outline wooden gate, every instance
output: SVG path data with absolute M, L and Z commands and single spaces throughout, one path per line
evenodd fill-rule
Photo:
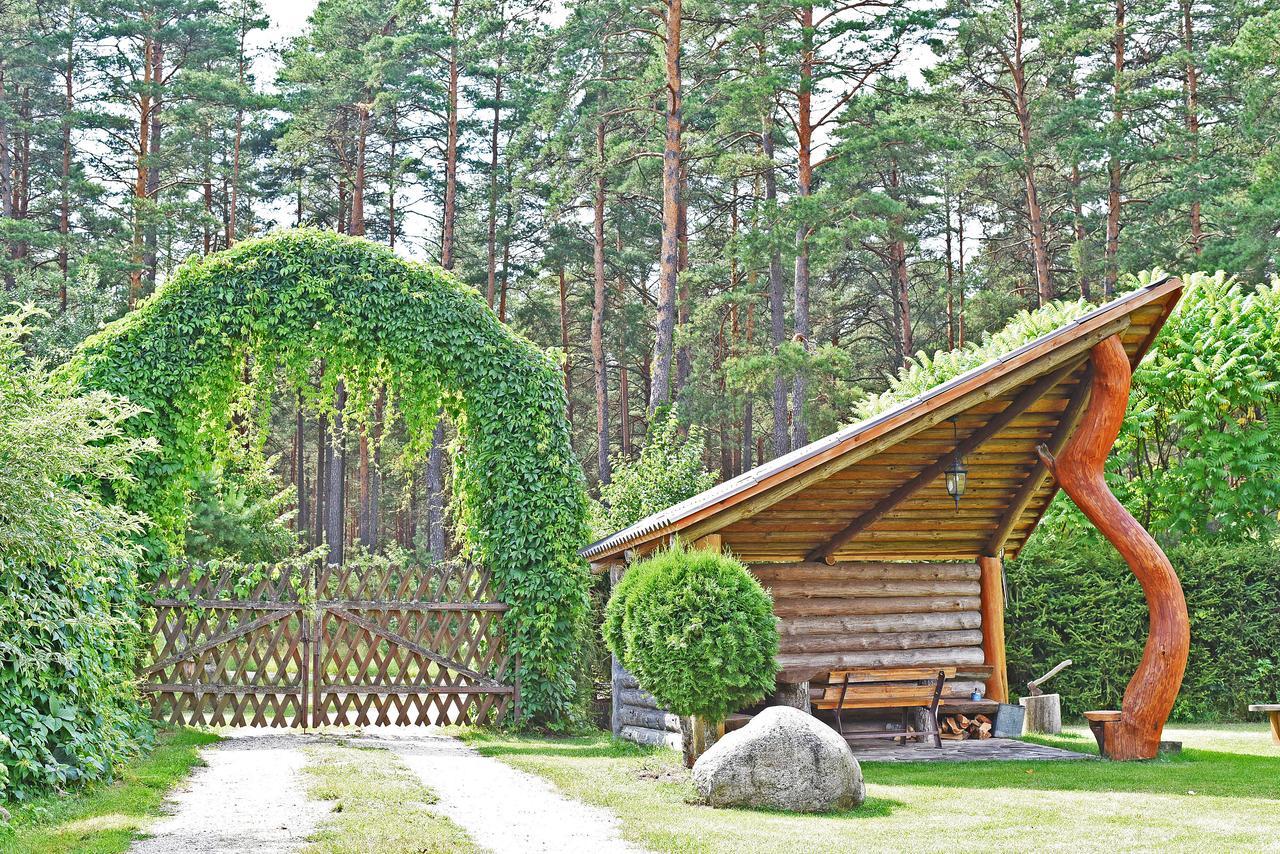
M 187 565 L 169 574 L 156 585 L 149 629 L 149 656 L 142 669 L 142 686 L 155 718 L 176 723 L 234 726 L 406 725 L 495 722 L 520 706 L 515 662 L 508 659 L 501 631 L 501 617 L 508 607 L 499 601 L 489 570 L 469 565 L 446 563 L 424 567 L 372 566 L 272 567 L 233 574 Z

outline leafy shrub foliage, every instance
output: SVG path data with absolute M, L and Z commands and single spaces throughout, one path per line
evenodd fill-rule
M 778 634 L 770 597 L 741 563 L 730 556 L 709 551 L 691 551 L 677 545 L 631 567 L 616 588 L 607 606 L 604 633 L 609 648 L 662 706 L 679 715 L 694 715 L 718 722 L 736 710 L 757 701 L 774 688 Z
M 283 561 L 298 553 L 298 537 L 286 526 L 286 520 L 292 513 L 292 495 L 272 469 L 271 462 L 258 455 L 240 454 L 239 459 L 230 463 L 219 463 L 199 473 L 193 490 L 189 528 L 185 538 L 185 556 L 192 561 L 232 559 L 248 563 Z
M 348 390 L 347 425 L 366 422 L 377 388 L 384 387 L 414 441 L 406 453 L 424 454 L 441 408 L 454 420 L 459 436 L 454 493 L 457 524 L 473 560 L 491 565 L 511 607 L 504 620 L 511 653 L 521 655 L 523 709 L 532 719 L 550 722 L 569 714 L 575 692 L 573 670 L 588 581 L 586 566 L 576 553 L 587 537 L 584 477 L 571 451 L 562 376 L 552 358 L 499 322 L 477 292 L 432 266 L 407 261 L 368 241 L 316 230 L 294 230 L 242 243 L 228 251 L 186 263 L 143 305 L 86 342 L 64 371 L 67 379 L 83 389 L 103 389 L 126 397 L 148 411 L 129 423 L 130 434 L 158 436 L 162 450 L 134 466 L 139 483 L 118 493 L 129 506 L 148 513 L 154 523 L 143 543 L 154 562 L 180 547 L 188 518 L 187 496 L 200 474 L 225 457 L 240 435 L 231 428 L 230 414 L 245 404 L 235 399 L 246 364 L 258 381 L 253 395 L 260 443 L 269 414 L 269 390 L 281 372 L 313 411 L 329 411 L 340 379 Z M 327 367 L 318 385 L 309 374 L 321 358 Z
M 125 437 L 126 423 L 140 411 L 126 401 L 101 391 L 69 396 L 50 381 L 41 363 L 23 364 L 18 344 L 34 311 L 30 308 L 0 319 L 0 800 L 25 798 L 39 790 L 106 777 L 149 733 L 134 691 L 132 678 L 137 629 L 132 602 L 136 587 L 137 550 L 131 539 L 141 528 L 142 518 L 99 500 L 94 490 L 84 486 L 102 479 L 119 484 L 128 482 L 131 466 L 155 448 L 152 442 Z
M 1090 709 L 1118 708 L 1127 683 L 1140 660 L 1147 629 L 1147 610 L 1141 587 L 1111 545 L 1077 530 L 1062 534 L 1044 528 L 1008 568 L 1009 602 L 1005 620 L 1011 686 L 1016 690 L 1063 658 L 1073 658 L 1073 665 L 1055 677 L 1051 688 L 1062 695 L 1064 713 L 1075 715 Z M 1269 702 L 1280 695 L 1280 555 L 1273 542 L 1198 542 L 1165 548 L 1182 581 L 1191 623 L 1191 648 L 1185 679 L 1172 715 L 1177 720 L 1244 719 L 1249 703 Z
M 705 435 L 700 427 L 690 426 L 687 436 L 682 436 L 676 411 L 672 409 L 652 423 L 646 443 L 638 459 L 632 460 L 619 458 L 614 461 L 612 482 L 601 489 L 603 508 L 598 508 L 596 526 L 598 536 L 604 536 L 619 531 L 651 514 L 684 500 L 712 487 L 716 477 L 705 468 Z
M 1179 536 L 1213 536 L 1248 537 L 1273 531 L 1280 504 L 1280 280 L 1260 286 L 1242 284 L 1220 273 L 1215 276 L 1193 275 L 1172 319 L 1165 326 L 1150 355 L 1135 372 L 1132 400 L 1112 468 L 1124 476 L 1117 479 L 1117 490 L 1136 515 Z

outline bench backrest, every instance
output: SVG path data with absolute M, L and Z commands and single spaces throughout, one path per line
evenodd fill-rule
M 910 668 L 858 669 L 831 671 L 829 682 L 821 697 L 814 700 L 813 705 L 820 709 L 906 708 L 933 706 L 941 691 L 940 680 L 954 679 L 956 671 L 954 667 L 914 667 Z

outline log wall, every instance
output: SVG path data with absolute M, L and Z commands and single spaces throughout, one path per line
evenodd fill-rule
M 804 682 L 837 668 L 927 665 L 984 665 L 979 566 L 972 563 L 863 563 L 843 562 L 830 565 L 823 563 L 756 564 L 750 567 L 753 574 L 773 593 L 775 612 L 780 619 L 779 680 L 787 682 Z M 949 684 L 949 696 L 966 696 L 983 683 L 961 679 Z

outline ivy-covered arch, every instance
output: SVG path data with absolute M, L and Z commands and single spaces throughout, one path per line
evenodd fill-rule
M 84 388 L 101 388 L 127 397 L 149 410 L 130 424 L 131 431 L 160 439 L 160 452 L 144 458 L 123 504 L 148 513 L 154 523 L 145 544 L 154 559 L 180 546 L 193 474 L 231 440 L 231 411 L 242 391 L 244 365 L 253 365 L 259 402 L 268 403 L 280 370 L 313 409 L 331 408 L 338 380 L 348 388 L 347 421 L 360 421 L 374 388 L 383 387 L 422 452 L 442 408 L 454 420 L 459 436 L 454 489 L 459 527 L 474 560 L 491 566 L 509 604 L 506 627 L 510 651 L 520 655 L 524 715 L 538 721 L 563 718 L 573 701 L 575 646 L 586 606 L 587 570 L 576 551 L 586 540 L 586 501 L 581 471 L 572 454 L 562 377 L 552 358 L 499 322 L 478 293 L 435 267 L 408 261 L 369 241 L 317 230 L 294 230 L 243 243 L 227 251 L 186 263 L 146 303 L 86 342 L 67 369 L 67 378 Z M 311 367 L 324 359 L 323 377 L 317 387 Z

